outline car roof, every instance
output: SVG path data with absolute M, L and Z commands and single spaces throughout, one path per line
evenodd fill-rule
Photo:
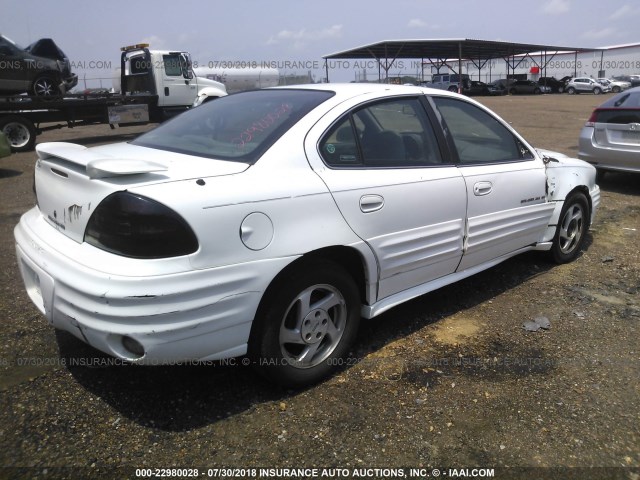
M 273 87 L 275 89 L 320 90 L 333 92 L 338 96 L 344 98 L 349 98 L 370 93 L 384 95 L 385 93 L 391 95 L 405 95 L 434 94 L 450 96 L 456 96 L 457 94 L 440 89 L 407 85 L 398 85 L 371 83 L 327 83 L 322 84 L 310 84 Z
M 598 108 L 640 108 L 640 106 L 633 106 L 625 105 L 618 103 L 622 98 L 631 95 L 637 96 L 636 95 L 640 96 L 640 87 L 635 87 L 626 90 L 617 94 L 601 104 Z

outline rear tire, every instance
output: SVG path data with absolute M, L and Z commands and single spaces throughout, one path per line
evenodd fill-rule
M 578 192 L 574 192 L 567 197 L 562 208 L 550 252 L 554 261 L 559 264 L 568 263 L 576 259 L 581 250 L 584 243 L 589 225 L 590 218 L 589 205 L 586 196 L 582 193 Z
M 357 333 L 360 316 L 360 297 L 356 284 L 350 275 L 338 264 L 324 260 L 313 260 L 297 266 L 266 300 L 265 306 L 260 308 L 249 342 L 249 355 L 260 373 L 269 379 L 286 387 L 299 388 L 317 383 L 331 374 L 344 363 L 341 359 L 345 356 Z
M 23 152 L 33 150 L 36 140 L 36 129 L 33 123 L 25 117 L 17 116 L 9 116 L 0 120 L 0 130 L 5 134 L 13 152 Z

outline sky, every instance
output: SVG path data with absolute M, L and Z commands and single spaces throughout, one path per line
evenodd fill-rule
M 52 37 L 70 59 L 80 79 L 99 79 L 110 87 L 112 70 L 119 65 L 119 50 L 122 46 L 146 42 L 153 48 L 189 51 L 198 66 L 250 65 L 275 66 L 283 74 L 312 72 L 317 81 L 324 76 L 323 55 L 329 54 L 384 40 L 462 38 L 589 48 L 640 42 L 640 2 L 632 0 L 418 0 L 371 1 L 361 0 L 283 0 L 181 1 L 113 0 L 96 2 L 72 0 L 2 0 L 1 34 L 24 46 L 42 37 Z M 331 65 L 330 81 L 353 81 L 361 64 L 343 62 Z M 415 73 L 407 62 L 407 74 Z M 86 86 L 97 86 L 93 80 Z

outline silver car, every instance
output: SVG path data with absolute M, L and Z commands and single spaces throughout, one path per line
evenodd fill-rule
M 609 87 L 613 93 L 619 93 L 622 91 L 626 90 L 632 86 L 630 82 L 614 80 L 606 78 L 598 78 L 597 81 L 602 84 Z
M 572 79 L 567 85 L 566 91 L 568 94 L 585 93 L 592 93 L 597 95 L 603 93 L 612 91 L 610 87 L 603 85 L 594 79 L 586 77 L 581 77 Z
M 581 131 L 579 139 L 579 158 L 595 165 L 601 177 L 607 170 L 633 172 L 640 172 L 640 87 L 636 87 L 620 93 L 605 102 L 595 109 Z

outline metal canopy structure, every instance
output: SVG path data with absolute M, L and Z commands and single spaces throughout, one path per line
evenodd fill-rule
M 514 70 L 524 58 L 530 58 L 542 68 L 558 53 L 575 53 L 598 50 L 599 49 L 508 42 L 467 39 L 419 39 L 417 40 L 387 40 L 324 56 L 328 81 L 328 60 L 341 59 L 374 59 L 378 61 L 380 77 L 380 69 L 385 70 L 385 77 L 388 78 L 388 72 L 393 66 L 397 59 L 421 59 L 424 64 L 432 64 L 439 70 L 443 65 L 455 71 L 454 62 L 458 63 L 457 73 L 461 73 L 463 60 L 472 62 L 480 70 L 489 60 L 498 58 L 506 61 L 509 68 Z M 532 56 L 533 52 L 540 55 L 540 63 Z

